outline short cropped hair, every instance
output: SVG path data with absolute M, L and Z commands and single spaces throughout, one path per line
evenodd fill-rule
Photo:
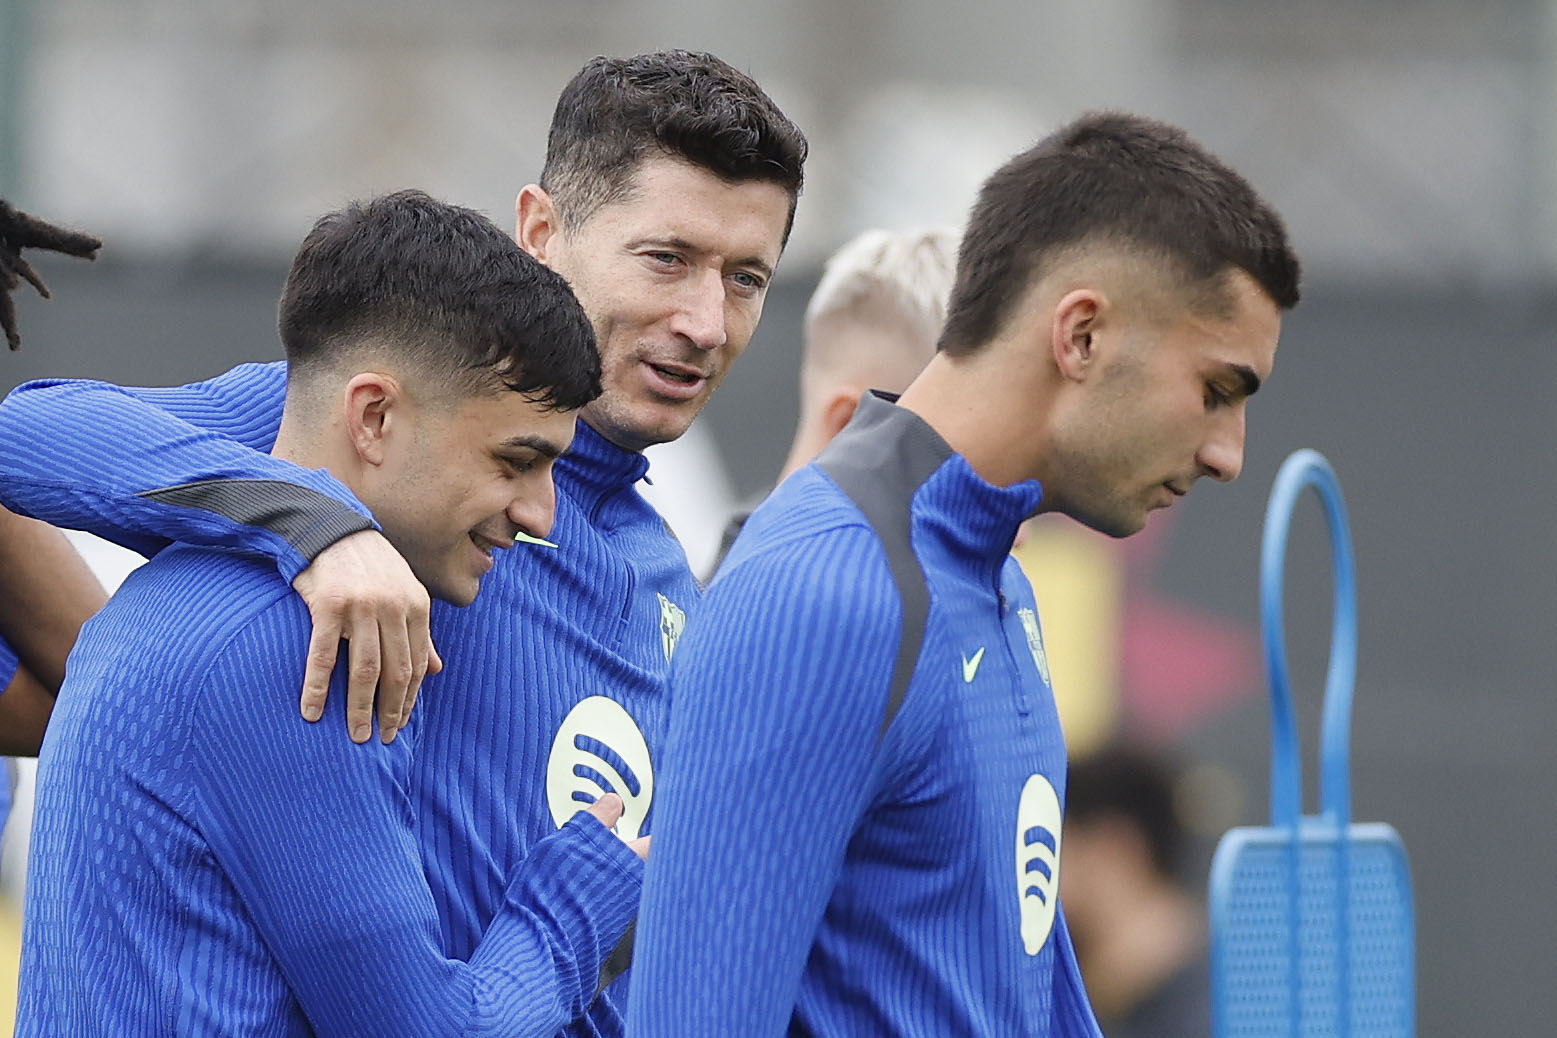
M 1087 113 L 1009 161 L 986 181 L 974 206 L 964 238 L 941 350 L 954 356 L 972 352 L 1000 333 L 1019 299 L 1065 250 L 1095 244 L 1139 252 L 1160 267 L 1208 311 L 1223 313 L 1231 306 L 1225 279 L 1232 269 L 1246 272 L 1280 309 L 1290 309 L 1299 299 L 1300 264 L 1289 243 L 1283 221 L 1245 179 L 1178 128 L 1148 118 L 1116 112 Z
M 565 280 L 530 256 L 488 218 L 472 210 L 440 202 L 419 191 L 403 191 L 346 206 L 319 219 L 297 252 L 280 299 L 278 325 L 291 372 L 306 372 L 351 351 L 369 347 L 409 362 L 441 389 L 464 396 L 506 387 L 557 410 L 575 410 L 601 393 L 601 367 L 592 326 Z
M 778 108 L 753 79 L 711 54 L 673 49 L 626 58 L 595 57 L 563 88 L 554 113 L 540 185 L 551 195 L 566 229 L 577 229 L 602 206 L 629 197 L 642 161 L 657 153 L 706 169 L 729 182 L 773 182 L 788 194 L 790 202 L 786 241 L 801 187 L 808 145 L 804 134 Z
M 1066 822 L 1078 826 L 1116 816 L 1134 826 L 1142 836 L 1152 864 L 1161 876 L 1174 876 L 1181 863 L 1185 835 L 1175 795 L 1176 766 L 1164 758 L 1138 747 L 1116 743 L 1071 763 L 1067 781 Z
M 945 322 L 948 298 L 956 269 L 958 236 L 952 231 L 940 228 L 925 228 L 902 231 L 869 230 L 850 240 L 827 260 L 822 276 L 807 306 L 804 323 L 808 345 L 815 325 L 826 318 L 868 312 L 871 318 L 887 317 L 902 324 L 902 331 L 929 345 L 922 360 L 927 362 Z

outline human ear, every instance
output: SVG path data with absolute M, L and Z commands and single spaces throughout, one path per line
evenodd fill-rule
M 1055 304 L 1051 320 L 1051 343 L 1056 365 L 1063 377 L 1073 381 L 1082 381 L 1094 365 L 1098 351 L 1096 337 L 1100 322 L 1099 317 L 1107 302 L 1096 290 L 1082 288 L 1069 291 Z
M 343 391 L 347 435 L 360 461 L 369 466 L 383 465 L 387 455 L 387 440 L 400 423 L 402 410 L 406 402 L 403 391 L 393 377 L 379 372 L 363 372 L 353 376 Z
M 848 423 L 857 409 L 863 392 L 862 387 L 852 386 L 845 386 L 834 391 L 824 408 L 822 414 L 822 420 L 826 436 L 829 441 L 839 433 Z
M 560 218 L 551 196 L 539 185 L 531 184 L 522 188 L 515 202 L 516 220 L 515 240 L 523 249 L 542 263 L 550 265 L 550 257 L 555 252 L 561 228 Z

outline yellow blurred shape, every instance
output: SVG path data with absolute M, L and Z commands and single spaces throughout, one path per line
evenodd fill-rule
M 0 897 L 0 1038 L 12 1037 L 16 1010 L 16 1001 L 21 942 L 22 920 L 20 911 L 8 898 Z
M 1119 680 L 1124 587 L 1124 574 L 1117 549 L 1108 538 L 1069 521 L 1040 517 L 1027 523 L 1027 538 L 1012 551 L 1034 589 L 1057 706 L 1070 755 L 1080 757 L 1097 749 L 1113 735 L 1119 715 Z

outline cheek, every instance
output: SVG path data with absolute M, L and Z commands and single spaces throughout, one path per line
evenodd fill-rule
M 748 305 L 733 307 L 727 310 L 726 325 L 726 342 L 722 350 L 727 367 L 745 352 L 755 331 L 761 312 L 761 305 L 752 306 Z

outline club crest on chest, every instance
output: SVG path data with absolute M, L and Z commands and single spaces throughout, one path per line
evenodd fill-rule
M 1052 687 L 1048 662 L 1038 619 L 1033 609 L 1024 607 L 1018 610 L 1018 615 L 1024 629 L 1028 646 L 1035 665 L 1044 683 Z
M 686 615 L 683 610 L 663 594 L 657 593 L 656 596 L 660 605 L 660 631 L 665 658 L 670 661 L 686 623 Z

